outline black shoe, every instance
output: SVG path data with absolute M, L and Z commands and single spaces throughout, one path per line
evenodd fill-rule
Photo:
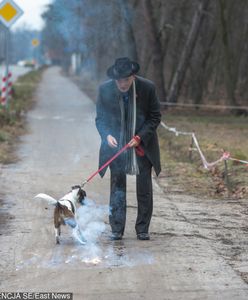
M 137 239 L 140 240 L 150 240 L 150 235 L 147 233 L 138 233 L 137 235 Z
M 110 239 L 113 240 L 122 240 L 122 234 L 121 233 L 113 232 L 111 235 Z

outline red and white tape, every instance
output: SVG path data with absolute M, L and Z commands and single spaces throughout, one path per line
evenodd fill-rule
M 236 159 L 237 158 L 232 158 L 229 152 L 223 152 L 222 156 L 217 160 L 213 162 L 209 163 L 206 159 L 199 145 L 199 143 L 195 135 L 195 133 L 191 132 L 185 132 L 179 131 L 175 128 L 170 127 L 168 126 L 163 122 L 160 123 L 162 127 L 171 132 L 175 133 L 176 136 L 181 135 L 188 135 L 192 136 L 192 138 L 196 147 L 197 151 L 198 151 L 202 161 L 204 168 L 209 169 L 219 163 L 225 160 L 230 160 L 235 161 L 248 165 L 248 161 Z
M 8 96 L 10 96 L 12 92 L 12 81 L 11 76 L 12 78 L 12 74 L 13 73 L 9 72 L 7 77 L 6 75 L 2 77 L 1 84 L 1 103 L 4 107 L 7 103 Z

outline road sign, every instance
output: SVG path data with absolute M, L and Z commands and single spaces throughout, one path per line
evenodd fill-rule
M 40 42 L 38 39 L 33 39 L 32 42 L 32 46 L 35 47 L 39 46 Z
M 20 18 L 23 13 L 23 10 L 12 0 L 5 0 L 0 3 L 0 20 L 5 26 L 9 28 L 13 24 Z

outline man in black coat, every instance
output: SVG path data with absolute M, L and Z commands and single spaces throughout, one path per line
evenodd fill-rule
M 114 65 L 107 70 L 107 75 L 112 79 L 100 85 L 96 109 L 97 107 L 96 126 L 101 137 L 101 144 L 99 158 L 99 166 L 101 166 L 114 155 L 119 150 L 129 142 L 129 148 L 110 164 L 111 183 L 110 202 L 110 214 L 109 218 L 112 231 L 111 239 L 116 240 L 122 239 L 124 233 L 126 218 L 126 174 L 136 175 L 136 187 L 138 207 L 138 212 L 135 227 L 138 239 L 143 240 L 150 240 L 149 227 L 152 214 L 153 204 L 153 198 L 151 172 L 152 166 L 157 176 L 161 171 L 158 139 L 156 131 L 161 119 L 160 108 L 153 82 L 136 75 L 139 70 L 139 64 L 125 57 L 116 60 Z M 106 168 L 99 173 L 103 177 L 106 171 Z

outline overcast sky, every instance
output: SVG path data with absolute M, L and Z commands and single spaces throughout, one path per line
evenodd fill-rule
M 16 29 L 21 27 L 25 24 L 31 29 L 37 29 L 37 30 L 41 29 L 43 25 L 43 21 L 42 20 L 41 15 L 44 11 L 46 7 L 46 5 L 52 2 L 52 0 L 14 0 L 14 1 L 24 12 L 20 19 L 18 19 L 14 25 L 13 24 L 12 29 Z

